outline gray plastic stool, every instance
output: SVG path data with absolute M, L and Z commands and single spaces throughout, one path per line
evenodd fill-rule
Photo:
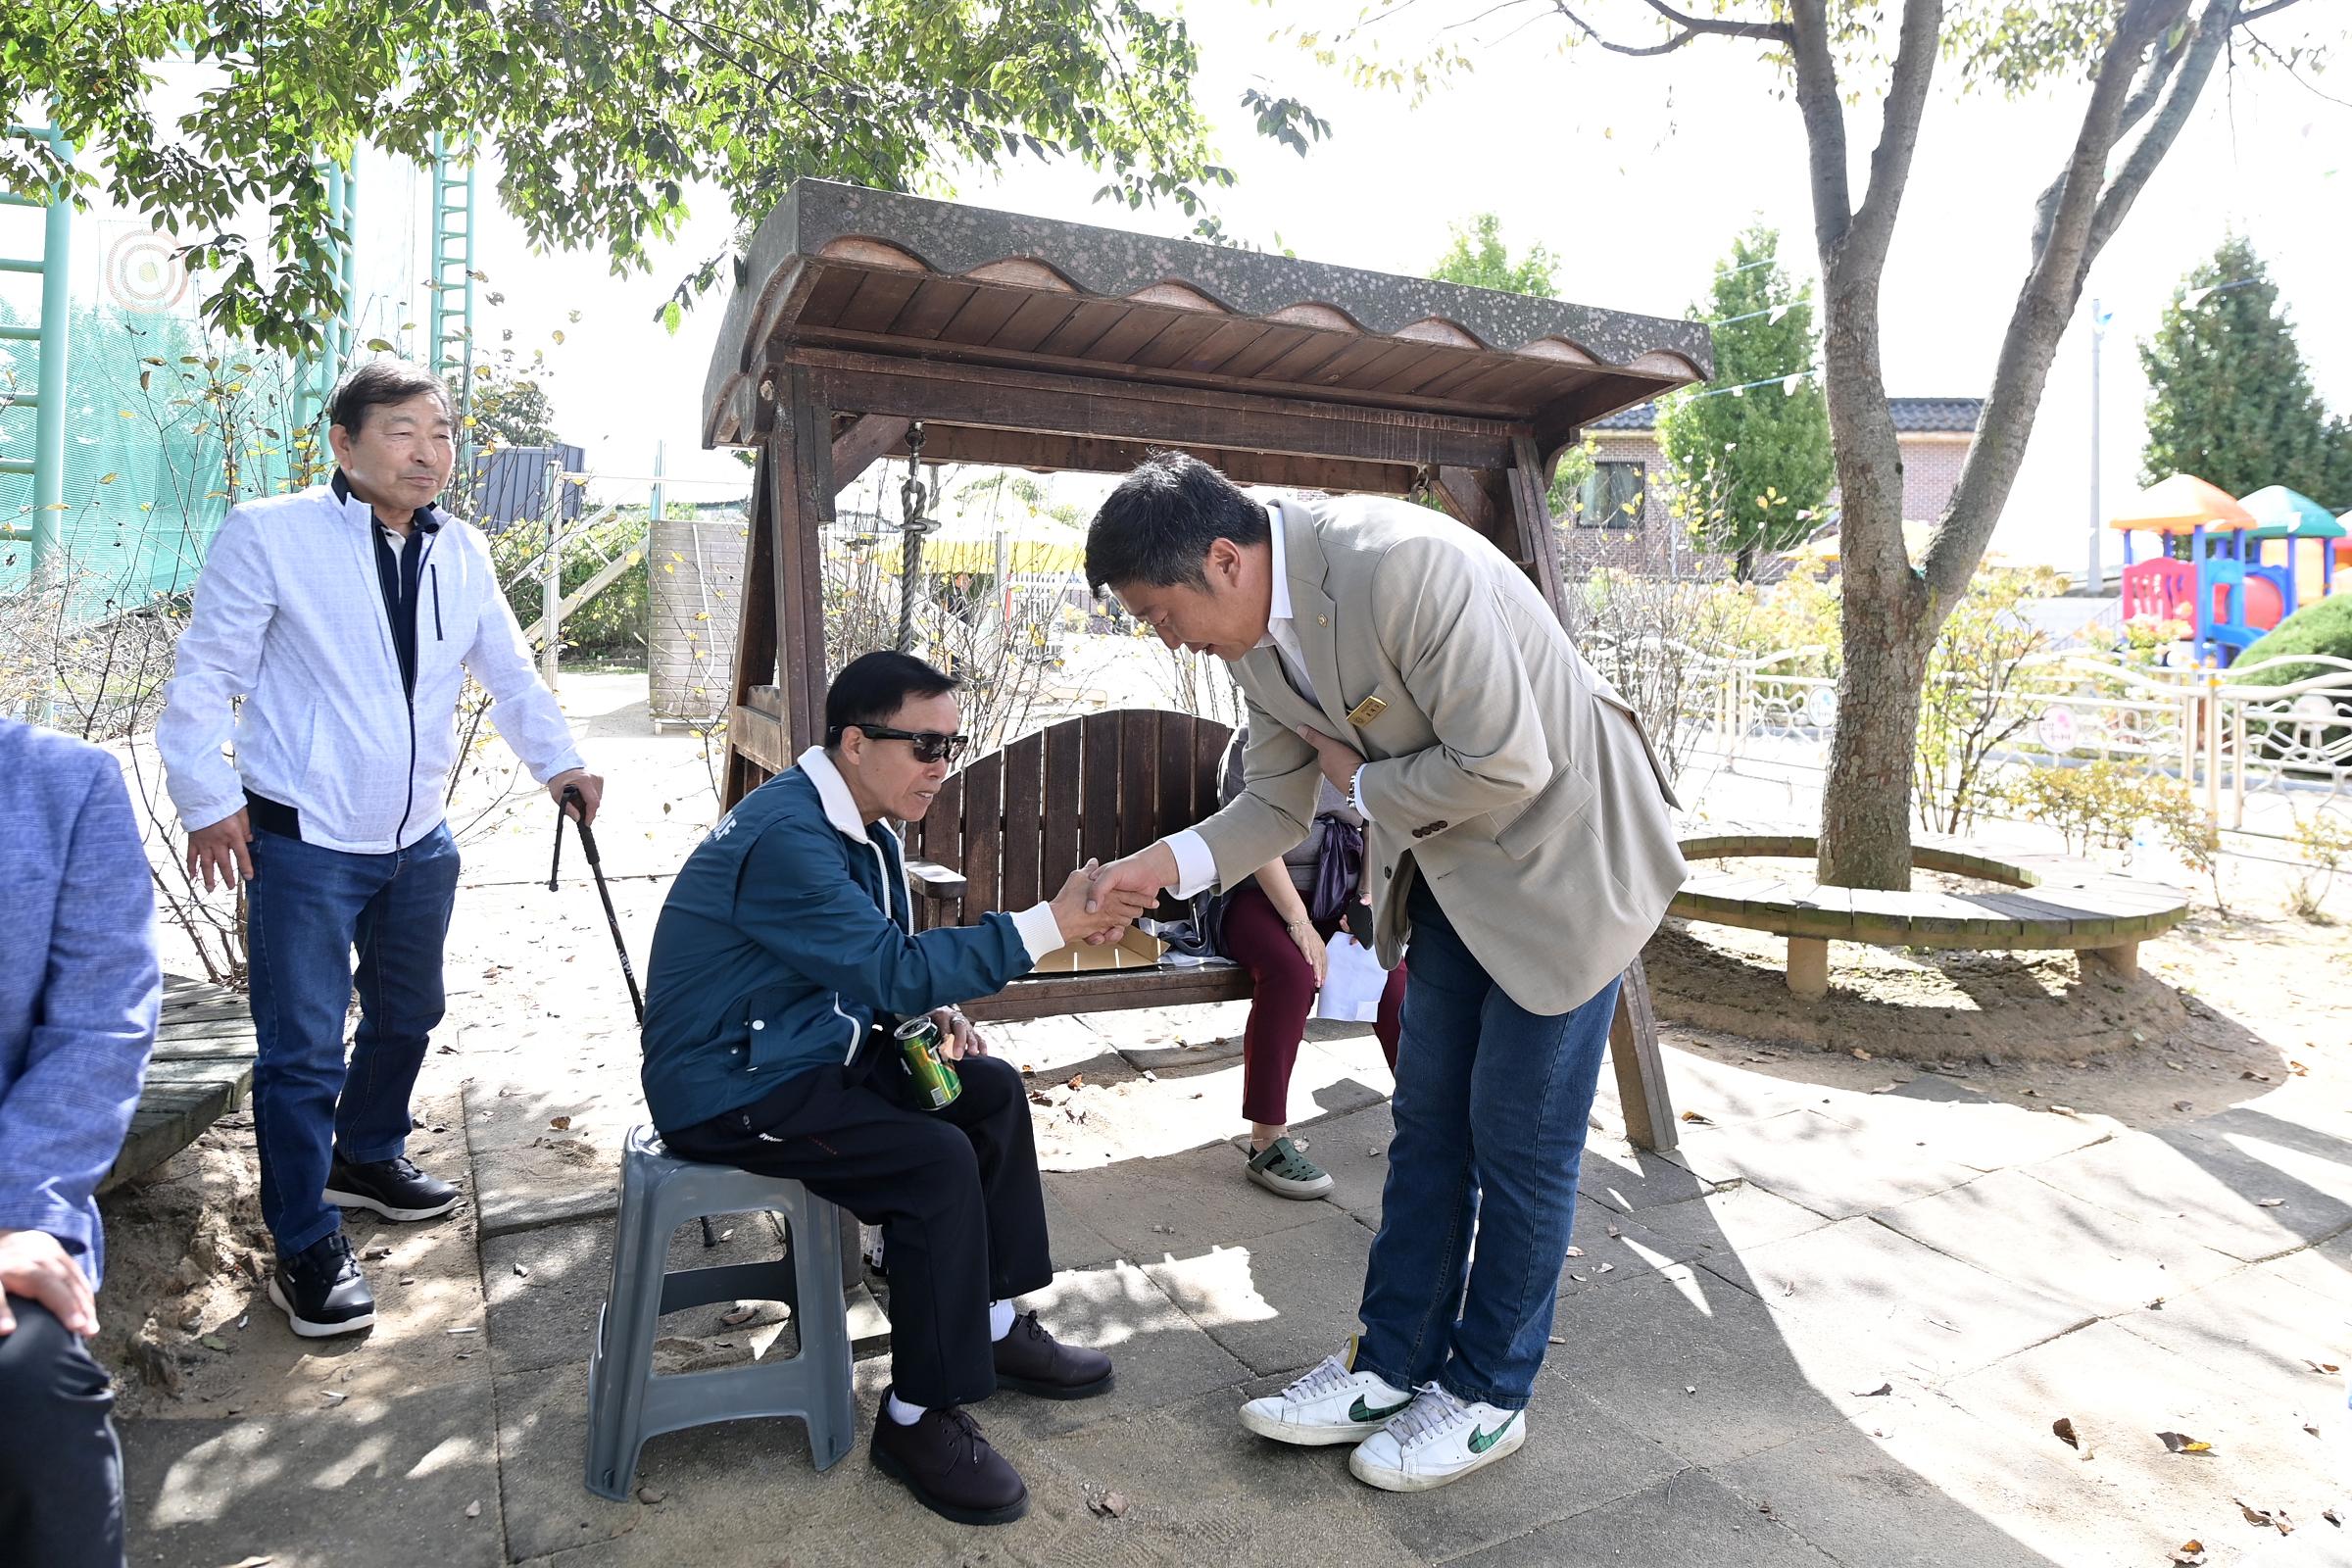
M 644 1441 L 660 1434 L 723 1420 L 790 1415 L 806 1421 L 815 1466 L 825 1470 L 848 1453 L 854 1435 L 851 1343 L 842 1289 L 839 1210 L 793 1181 L 670 1157 L 652 1126 L 633 1127 L 624 1145 L 612 1278 L 589 1363 L 587 1489 L 612 1500 L 626 1497 Z M 751 1365 L 660 1376 L 653 1373 L 653 1348 L 662 1314 L 737 1298 L 784 1300 L 792 1305 L 798 1355 L 763 1359 Z M 669 1240 L 679 1225 L 711 1214 L 773 1210 L 788 1226 L 790 1255 L 786 1259 L 668 1272 Z

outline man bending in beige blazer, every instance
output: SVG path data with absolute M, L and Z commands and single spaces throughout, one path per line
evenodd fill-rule
M 1090 525 L 1086 569 L 1167 643 L 1226 660 L 1250 706 L 1246 792 L 1212 817 L 1102 870 L 1099 889 L 1194 891 L 1237 884 L 1307 835 L 1322 779 L 1348 795 L 1366 818 L 1366 865 L 1382 964 L 1393 967 L 1411 944 L 1383 1213 L 1360 1302 L 1361 1337 L 1280 1392 L 1242 1408 L 1248 1430 L 1292 1445 L 1354 1444 L 1350 1472 L 1375 1487 L 1405 1492 L 1439 1487 L 1510 1454 L 1524 1442 L 1529 1398 L 1544 1353 L 1577 1194 L 1578 1169 L 1621 974 L 1655 929 L 1686 873 L 1668 812 L 1673 797 L 1631 709 L 1574 648 L 1545 600 L 1520 569 L 1472 529 L 1430 510 L 1380 497 L 1260 503 L 1192 457 L 1158 453 L 1121 482 Z

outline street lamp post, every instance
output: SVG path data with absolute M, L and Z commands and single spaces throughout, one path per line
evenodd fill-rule
M 2102 534 L 2104 523 L 2101 502 L 2101 430 L 2100 359 L 2105 327 L 2112 315 L 2095 296 L 2091 302 L 2090 330 L 2089 525 L 2085 594 L 2094 599 L 2103 594 Z

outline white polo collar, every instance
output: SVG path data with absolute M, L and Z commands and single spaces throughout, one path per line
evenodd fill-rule
M 849 786 L 822 747 L 812 746 L 799 757 L 796 763 L 810 779 L 818 793 L 828 822 L 841 833 L 862 844 L 871 844 L 866 825 L 860 820 Z

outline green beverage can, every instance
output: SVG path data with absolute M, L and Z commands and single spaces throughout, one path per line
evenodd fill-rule
M 960 1080 L 954 1067 L 940 1055 L 941 1030 L 927 1017 L 918 1017 L 903 1023 L 894 1033 L 917 1092 L 927 1102 L 929 1108 L 938 1109 L 954 1102 L 960 1094 Z

